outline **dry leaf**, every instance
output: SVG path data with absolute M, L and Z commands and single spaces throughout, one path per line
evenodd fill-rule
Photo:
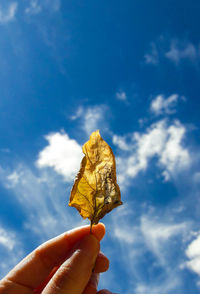
M 90 135 L 90 140 L 83 145 L 83 152 L 85 155 L 82 160 L 80 170 L 76 177 L 71 193 L 69 205 L 75 207 L 79 212 L 83 218 L 90 218 L 91 224 L 97 224 L 101 218 L 103 218 L 105 214 L 109 212 L 114 208 L 122 204 L 119 186 L 116 181 L 116 169 L 115 158 L 111 148 L 101 137 L 99 131 L 95 131 Z

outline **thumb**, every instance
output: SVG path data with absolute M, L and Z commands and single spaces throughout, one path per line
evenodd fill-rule
M 91 234 L 86 236 L 79 242 L 71 255 L 59 268 L 48 284 L 43 291 L 43 294 L 61 294 L 68 293 L 79 294 L 83 292 L 91 276 L 100 247 L 99 241 Z

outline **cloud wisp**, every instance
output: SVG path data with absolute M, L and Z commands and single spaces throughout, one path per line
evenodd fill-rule
M 184 235 L 187 230 L 188 232 L 188 223 L 184 222 L 178 223 L 172 223 L 161 220 L 156 220 L 156 218 L 153 218 L 148 216 L 142 216 L 141 219 L 141 229 L 147 248 L 152 252 L 159 262 L 159 264 L 163 266 L 167 271 L 167 258 L 168 260 L 167 255 L 169 254 L 168 249 L 166 253 L 166 248 L 164 249 L 166 243 L 170 242 L 173 238 L 179 235 Z
M 11 3 L 6 7 L 5 8 L 0 5 L 0 24 L 3 24 L 8 23 L 14 20 L 17 12 L 18 4 L 17 2 L 13 2 Z
M 179 97 L 179 95 L 177 94 L 173 94 L 166 98 L 165 99 L 164 95 L 159 95 L 154 98 L 151 103 L 150 108 L 151 112 L 156 115 L 169 114 L 174 114 L 176 111 L 175 107 L 176 107 Z
M 153 41 L 151 44 L 151 50 L 147 53 L 144 55 L 145 63 L 148 64 L 157 65 L 159 62 L 159 57 L 158 50 L 155 43 Z
M 165 53 L 166 58 L 167 58 L 173 62 L 177 65 L 183 60 L 188 60 L 194 63 L 198 60 L 200 56 L 198 52 L 198 49 L 190 42 L 184 43 L 186 44 L 182 44 L 177 40 L 173 40 L 175 41 L 172 41 L 170 46 L 170 50 Z
M 1 257 L 0 270 L 0 278 L 4 276 L 22 257 L 24 252 L 23 251 L 23 246 L 20 241 L 16 233 L 7 228 L 1 224 L 0 227 L 0 253 Z
M 79 106 L 74 115 L 73 115 L 68 118 L 74 121 L 79 119 L 80 120 L 80 124 L 82 129 L 88 137 L 93 131 L 95 131 L 98 129 L 104 131 L 107 129 L 107 125 L 106 118 L 109 112 L 108 106 L 104 105 L 94 105 L 96 106 L 87 107 Z
M 121 90 L 115 93 L 117 94 L 115 96 L 117 97 L 115 98 L 121 101 L 127 101 L 127 95 L 125 91 Z
M 42 11 L 42 7 L 41 4 L 38 3 L 38 0 L 31 0 L 29 5 L 26 9 L 25 7 L 25 13 L 28 14 L 38 14 Z
M 199 44 L 194 44 L 191 42 L 187 40 L 182 40 L 178 39 L 166 40 L 162 35 L 156 42 L 152 42 L 151 44 L 151 48 L 148 53 L 147 52 L 144 56 L 145 63 L 148 64 L 156 66 L 163 60 L 168 60 L 175 64 L 177 66 L 178 66 L 183 62 L 188 62 L 194 65 L 200 64 L 199 63 L 200 59 Z
M 36 15 L 44 11 L 44 10 L 48 10 L 52 12 L 58 12 L 60 10 L 60 6 L 61 4 L 60 0 L 45 0 L 41 1 L 37 0 L 31 0 L 29 4 L 30 5 L 25 8 L 25 13 L 28 15 Z

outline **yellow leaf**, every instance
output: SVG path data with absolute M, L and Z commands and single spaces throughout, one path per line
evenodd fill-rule
M 77 208 L 82 217 L 90 219 L 91 224 L 97 224 L 101 218 L 103 218 L 105 214 L 109 212 L 114 208 L 122 204 L 119 186 L 116 181 L 116 169 L 115 158 L 111 148 L 101 137 L 99 131 L 95 131 L 90 135 L 90 140 L 83 145 L 83 152 L 85 155 L 82 160 L 80 170 L 76 177 L 71 193 L 69 205 Z

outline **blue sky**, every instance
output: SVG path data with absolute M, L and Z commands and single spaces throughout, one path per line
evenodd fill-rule
M 110 259 L 110 270 L 101 277 L 100 288 L 105 287 L 114 292 L 129 294 L 169 294 L 200 293 L 200 202 L 199 197 L 200 179 L 199 124 L 200 63 L 199 16 L 200 2 L 196 0 L 186 1 L 159 1 L 155 0 L 115 1 L 10 0 L 1 0 L 0 5 L 0 197 L 0 252 L 1 258 L 0 273 L 1 277 L 23 257 L 42 242 L 67 230 L 89 222 L 82 220 L 76 210 L 67 206 L 72 185 L 82 157 L 81 147 L 88 139 L 91 132 L 98 129 L 116 154 L 118 180 L 124 204 L 103 218 L 108 232 L 102 242 L 102 250 Z

